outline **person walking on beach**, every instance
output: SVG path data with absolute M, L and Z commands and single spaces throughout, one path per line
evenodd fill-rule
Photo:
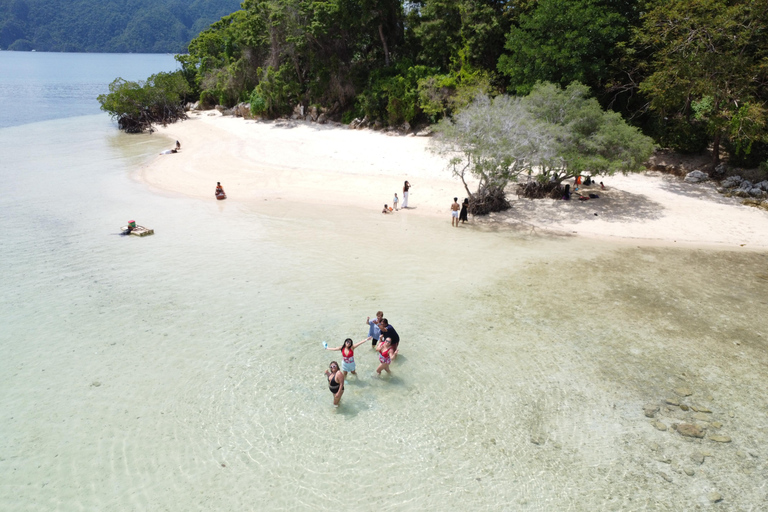
M 397 195 L 397 193 L 394 194 L 393 202 L 393 206 L 395 211 L 399 210 L 398 209 L 398 205 L 399 199 Z
M 387 373 L 391 375 L 391 372 L 389 367 L 391 363 L 391 355 L 392 351 L 391 344 L 388 340 L 381 343 L 377 346 L 377 350 L 379 353 L 379 359 L 380 363 L 376 370 L 377 375 L 381 375 L 382 370 L 386 371 Z
M 404 209 L 408 208 L 409 189 L 411 188 L 410 182 L 409 184 L 408 180 L 404 181 L 403 192 L 403 203 L 401 208 Z
M 328 380 L 329 389 L 334 396 L 333 402 L 335 407 L 338 407 L 342 395 L 344 391 L 344 375 L 340 370 L 337 362 L 333 360 L 330 364 L 329 369 L 324 372 Z
M 400 339 L 398 334 L 393 326 L 389 324 L 387 318 L 382 318 L 379 324 L 379 328 L 381 332 L 379 340 L 380 340 L 379 346 L 387 341 L 390 344 L 392 351 L 391 355 L 392 359 L 396 358 L 399 350 L 398 350 Z
M 347 338 L 342 346 L 334 348 L 326 348 L 326 350 L 337 351 L 341 351 L 342 355 L 342 360 L 341 369 L 345 378 L 350 371 L 354 375 L 356 375 L 356 367 L 354 357 L 354 350 L 365 342 L 371 339 L 371 336 L 355 344 L 353 344 L 352 338 Z
M 375 348 L 379 341 L 381 331 L 379 327 L 381 321 L 383 317 L 383 311 L 378 311 L 374 320 L 369 317 L 368 316 L 366 322 L 369 327 L 369 331 L 368 335 L 372 340 L 372 346 L 375 350 Z
M 459 220 L 460 220 L 462 224 L 468 221 L 468 210 L 469 202 L 468 198 L 465 198 L 461 206 L 461 208 L 459 216 Z
M 458 202 L 458 198 L 454 196 L 454 202 L 451 206 L 452 226 L 458 227 L 459 223 L 459 211 L 461 207 Z

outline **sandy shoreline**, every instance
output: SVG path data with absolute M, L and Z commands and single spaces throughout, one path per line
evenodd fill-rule
M 280 200 L 312 204 L 346 205 L 380 210 L 384 203 L 391 204 L 395 191 L 402 200 L 402 183 L 407 179 L 413 186 L 408 211 L 395 214 L 444 216 L 448 226 L 452 197 L 466 197 L 462 183 L 450 175 L 443 160 L 428 152 L 428 137 L 394 136 L 366 130 L 352 130 L 342 127 L 289 122 L 263 122 L 222 116 L 214 111 L 191 116 L 189 120 L 160 128 L 159 133 L 182 143 L 182 152 L 174 155 L 161 155 L 139 170 L 138 178 L 152 187 L 195 197 L 212 199 L 216 181 L 221 181 L 231 200 L 246 202 Z M 513 210 L 480 221 L 548 232 L 657 245 L 695 245 L 750 249 L 768 249 L 768 212 L 741 205 L 737 199 L 724 197 L 716 192 L 713 184 L 686 184 L 680 178 L 653 172 L 601 178 L 608 188 L 602 192 L 597 186 L 584 190 L 600 195 L 600 199 L 587 201 L 517 200 L 512 194 Z

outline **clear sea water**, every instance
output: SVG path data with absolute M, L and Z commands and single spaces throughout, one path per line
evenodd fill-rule
M 134 80 L 177 67 L 171 56 L 57 54 L 0 52 L 0 179 L 0 263 L 0 510 L 686 510 L 699 509 L 762 510 L 768 502 L 768 408 L 766 404 L 768 261 L 766 254 L 628 246 L 472 226 L 459 230 L 438 219 L 401 215 L 386 223 L 377 213 L 336 207 L 218 202 L 153 191 L 133 178 L 135 171 L 172 143 L 157 135 L 122 135 L 94 100 L 116 76 Z M 340 408 L 334 409 L 322 374 L 332 357 L 320 344 L 366 337 L 365 318 L 381 308 L 404 339 L 391 378 L 375 378 L 376 355 L 364 344 L 356 354 L 359 378 L 350 377 Z M 155 229 L 156 235 L 140 239 L 116 235 L 129 218 Z M 706 429 L 705 439 L 684 438 L 670 429 L 674 423 L 694 422 Z M 653 419 L 642 412 L 647 406 L 660 408 Z M 712 434 L 730 437 L 729 444 L 711 440 Z M 709 412 L 667 404 L 668 399 Z

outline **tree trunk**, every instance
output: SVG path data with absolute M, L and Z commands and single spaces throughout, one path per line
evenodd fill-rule
M 384 34 L 383 29 L 383 24 L 380 23 L 378 26 L 378 30 L 383 47 L 385 58 L 385 66 L 389 67 L 390 60 L 388 48 Z
M 715 132 L 713 140 L 712 161 L 713 169 L 719 165 L 720 161 L 720 150 L 721 134 L 720 130 Z

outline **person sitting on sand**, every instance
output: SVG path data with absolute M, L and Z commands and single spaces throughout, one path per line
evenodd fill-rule
M 329 389 L 334 396 L 334 406 L 338 407 L 342 395 L 344 391 L 344 374 L 339 369 L 338 363 L 335 361 L 330 362 L 329 370 L 324 371 L 328 381 Z
M 220 182 L 217 182 L 216 190 L 215 191 L 215 195 L 218 196 L 225 195 L 225 193 L 222 186 L 221 186 Z
M 162 155 L 169 154 L 173 154 L 177 153 L 177 149 L 172 149 L 168 150 L 165 150 L 160 153 Z
M 362 344 L 372 338 L 368 337 L 354 345 L 351 338 L 347 338 L 342 346 L 334 348 L 326 348 L 326 350 L 341 351 L 343 359 L 342 361 L 341 370 L 346 378 L 348 371 L 355 375 L 356 375 L 356 367 L 354 359 L 354 350 Z
M 387 204 L 385 204 L 383 209 L 382 212 L 383 214 L 387 214 L 391 213 L 391 209 L 389 208 Z

